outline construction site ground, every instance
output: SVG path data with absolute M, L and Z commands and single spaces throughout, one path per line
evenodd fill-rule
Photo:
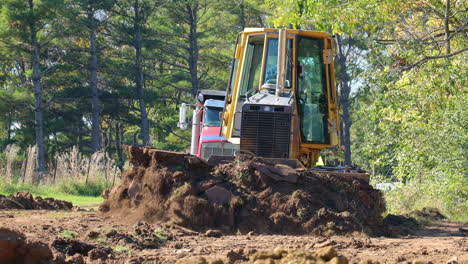
M 383 237 L 370 237 L 357 233 L 341 236 L 333 236 L 329 237 L 312 235 L 267 235 L 245 234 L 211 237 L 181 227 L 152 225 L 153 230 L 161 230 L 169 239 L 152 249 L 142 247 L 137 249 L 132 243 L 113 242 L 112 238 L 105 236 L 112 230 L 122 233 L 130 233 L 134 232 L 135 225 L 130 225 L 123 219 L 119 219 L 104 215 L 98 212 L 78 211 L 13 210 L 0 211 L 0 227 L 12 229 L 22 232 L 28 239 L 38 240 L 50 245 L 56 238 L 73 235 L 75 239 L 86 243 L 107 245 L 113 252 L 100 263 L 173 263 L 182 258 L 198 256 L 208 256 L 208 259 L 218 258 L 227 263 L 241 262 L 257 251 L 279 248 L 290 249 L 304 249 L 312 251 L 330 245 L 334 247 L 352 263 L 357 263 L 363 260 L 371 259 L 383 263 L 413 263 L 418 260 L 424 263 L 468 263 L 468 239 L 464 224 L 459 222 L 437 221 L 416 231 L 413 235 L 401 236 L 393 238 Z M 86 262 L 87 257 L 82 254 Z
M 212 165 L 201 159 L 184 153 L 174 153 L 148 148 L 130 147 L 129 152 L 133 167 L 125 171 L 120 183 L 103 192 L 104 203 L 90 207 L 77 207 L 68 202 L 35 196 L 24 192 L 0 197 L 0 264 L 58 264 L 115 263 L 133 264 L 148 263 L 187 263 L 210 264 L 245 263 L 259 264 L 268 263 L 333 263 L 337 264 L 356 263 L 372 264 L 379 263 L 468 263 L 468 223 L 447 221 L 437 208 L 424 208 L 406 215 L 385 215 L 385 201 L 382 192 L 374 188 L 365 179 L 329 173 L 317 173 L 307 170 L 298 170 L 258 158 L 240 157 L 231 162 Z

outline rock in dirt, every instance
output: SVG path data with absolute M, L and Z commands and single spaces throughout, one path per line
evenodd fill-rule
M 48 246 L 44 243 L 37 241 L 29 240 L 21 233 L 11 229 L 4 228 L 0 228 L 0 263 L 21 264 L 26 263 L 24 264 L 46 263 L 52 260 L 53 258 L 52 252 Z
M 220 230 L 215 230 L 209 229 L 211 230 L 207 230 L 204 234 L 204 236 L 209 237 L 213 237 L 218 238 L 224 235 L 223 234 Z
M 214 186 L 205 191 L 205 195 L 207 196 L 208 200 L 214 203 L 222 205 L 229 203 L 231 199 L 232 195 L 230 191 L 229 191 L 225 188 L 218 186 Z
M 54 258 L 54 259 L 53 263 L 56 264 L 65 264 L 66 256 L 62 253 L 58 253 Z
M 327 261 L 332 259 L 333 258 L 337 256 L 337 252 L 336 251 L 332 246 L 328 246 L 317 250 L 316 252 L 316 256 L 322 259 Z
M 166 222 L 199 231 L 210 229 L 219 229 L 226 233 L 240 232 L 244 234 L 253 231 L 258 234 L 311 234 L 332 235 L 364 230 L 369 233 L 381 233 L 382 213 L 386 208 L 381 192 L 375 189 L 367 182 L 360 179 L 310 171 L 299 171 L 269 163 L 256 158 L 239 158 L 232 162 L 210 167 L 192 161 L 193 157 L 187 154 L 167 152 L 149 148 L 128 147 L 132 168 L 124 172 L 121 183 L 104 193 L 105 201 L 100 207 L 101 212 L 111 215 L 124 216 L 130 215 L 136 220 Z
M 16 194 L 12 194 L 7 196 L 0 195 L 0 209 L 9 209 L 32 210 L 71 210 L 73 207 L 72 203 L 65 201 L 60 200 L 56 200 L 53 198 L 43 198 L 39 196 L 33 197 L 33 195 L 28 192 L 17 192 Z
M 82 255 L 81 255 L 77 253 L 78 254 L 75 254 L 71 257 L 67 259 L 65 263 L 68 264 L 85 264 L 85 260 Z
M 57 238 L 51 243 L 51 247 L 60 252 L 67 255 L 73 255 L 78 254 L 82 255 L 87 256 L 89 251 L 96 248 L 96 245 L 90 244 L 79 240 L 66 238 Z
M 227 253 L 226 257 L 227 257 L 229 263 L 234 263 L 240 261 L 244 261 L 248 260 L 248 258 L 244 256 L 244 253 L 242 248 L 238 248 L 238 249 L 231 250 Z
M 92 261 L 100 259 L 101 260 L 105 260 L 109 258 L 109 256 L 112 252 L 113 251 L 109 248 L 99 247 L 93 249 L 88 252 L 88 258 L 91 262 Z
M 458 264 L 458 258 L 457 256 L 453 256 L 452 258 L 447 261 L 447 264 Z
M 96 231 L 89 231 L 87 235 L 87 237 L 91 239 L 95 239 L 99 237 L 100 235 L 100 233 Z
M 197 256 L 195 257 L 190 257 L 181 259 L 176 262 L 176 264 L 222 264 L 226 263 L 222 260 L 217 258 L 212 258 Z

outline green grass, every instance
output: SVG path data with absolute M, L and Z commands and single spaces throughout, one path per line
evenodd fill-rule
M 419 181 L 410 181 L 404 185 L 400 184 L 394 189 L 383 192 L 386 201 L 387 213 L 390 214 L 403 214 L 411 212 L 415 210 L 420 210 L 424 207 L 431 207 L 439 209 L 444 216 L 448 217 L 449 220 L 468 222 L 468 194 L 466 186 L 453 186 L 453 183 L 447 183 L 437 179 L 418 182 Z
M 69 230 L 65 229 L 60 233 L 60 236 L 67 238 L 75 238 L 79 235 L 78 234 L 76 231 L 72 230 Z
M 35 196 L 41 196 L 42 198 L 51 197 L 55 199 L 63 200 L 71 202 L 75 205 L 80 206 L 95 205 L 103 202 L 103 198 L 100 195 L 107 186 L 105 184 L 97 183 L 85 185 L 86 184 L 75 183 L 67 184 L 63 183 L 49 186 L 41 184 L 37 185 L 18 183 L 9 183 L 4 181 L 0 181 L 0 194 L 5 195 L 13 194 L 17 192 L 29 192 Z
M 124 252 L 128 254 L 132 254 L 134 252 L 127 246 L 117 245 L 113 247 L 113 250 L 117 252 Z

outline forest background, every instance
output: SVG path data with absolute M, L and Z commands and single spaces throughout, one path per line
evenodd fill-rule
M 453 218 L 468 220 L 467 129 L 467 95 L 468 3 L 462 0 L 264 0 L 101 0 L 2 0 L 0 7 L 0 192 L 7 193 L 15 190 L 34 189 L 37 184 L 60 184 L 62 191 L 79 194 L 98 195 L 103 188 L 115 183 L 125 165 L 126 157 L 121 145 L 145 145 L 168 150 L 185 151 L 190 143 L 190 132 L 177 129 L 178 108 L 182 102 L 194 102 L 194 95 L 201 89 L 225 90 L 236 34 L 246 27 L 281 27 L 325 31 L 335 34 L 335 59 L 341 118 L 342 148 L 324 151 L 324 157 L 327 163 L 356 165 L 370 172 L 374 183 L 387 183 L 386 199 L 389 213 L 402 213 L 425 206 L 437 207 Z

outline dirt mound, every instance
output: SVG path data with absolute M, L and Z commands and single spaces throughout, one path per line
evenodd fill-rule
M 45 244 L 41 242 L 31 240 L 27 240 L 25 236 L 21 233 L 14 230 L 4 228 L 0 228 L 0 263 L 21 264 L 25 263 L 29 264 L 36 263 L 49 263 L 53 258 L 52 252 L 49 247 Z
M 186 154 L 164 152 L 149 148 L 130 147 L 129 151 L 133 168 L 125 172 L 121 184 L 104 192 L 105 201 L 99 209 L 105 213 L 126 215 L 129 220 L 161 221 L 179 225 L 199 231 L 205 231 L 210 228 L 218 229 L 226 233 L 240 232 L 245 234 L 251 231 L 262 234 L 275 233 L 302 234 L 313 233 L 329 235 L 357 231 L 374 232 L 382 222 L 381 213 L 386 209 L 380 192 L 361 179 L 303 171 L 294 170 L 286 166 L 270 164 L 258 158 L 240 158 L 230 163 L 211 167 L 202 160 Z
M 43 198 L 39 196 L 33 197 L 33 195 L 28 192 L 17 192 L 19 193 L 9 195 L 9 196 L 0 195 L 0 209 L 7 209 L 36 210 L 40 209 L 45 210 L 69 210 L 73 208 L 72 203 L 66 201 L 58 200 L 51 198 Z
M 425 207 L 420 210 L 416 210 L 411 212 L 404 216 L 418 218 L 424 218 L 430 220 L 443 220 L 448 218 L 442 214 L 439 209 L 435 208 Z
M 386 230 L 386 235 L 390 236 L 407 235 L 412 234 L 420 228 L 420 224 L 418 222 L 415 218 L 403 215 L 396 215 L 388 214 L 383 220 Z

